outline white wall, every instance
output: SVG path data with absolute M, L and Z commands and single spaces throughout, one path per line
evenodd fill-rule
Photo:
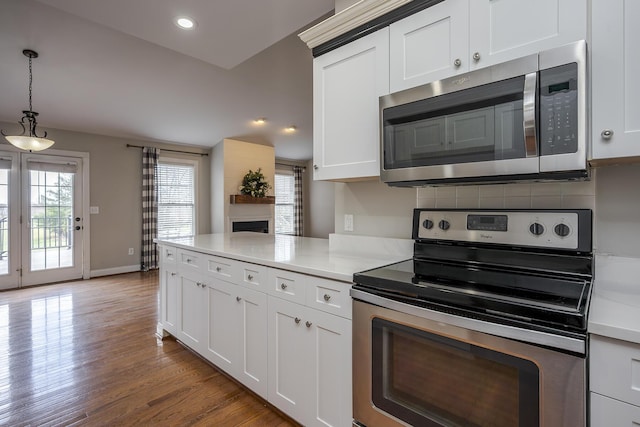
M 328 238 L 330 234 L 335 232 L 334 222 L 335 214 L 335 183 L 326 181 L 313 181 L 313 162 L 311 159 L 306 166 L 306 172 L 303 179 L 305 183 L 306 193 L 307 197 L 305 201 L 305 237 Z

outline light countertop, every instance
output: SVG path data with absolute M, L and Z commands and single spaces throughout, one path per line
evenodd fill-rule
M 346 243 L 349 239 L 332 235 L 336 239 L 325 239 L 256 233 L 242 232 L 238 233 L 198 235 L 192 238 L 172 239 L 157 239 L 157 243 L 233 259 L 351 283 L 354 273 L 390 264 L 412 258 L 411 240 L 361 237 L 353 240 L 357 245 Z
M 635 343 L 640 343 L 640 259 L 602 255 L 596 255 L 594 288 L 592 295 L 588 326 L 588 332 L 594 334 L 623 340 Z

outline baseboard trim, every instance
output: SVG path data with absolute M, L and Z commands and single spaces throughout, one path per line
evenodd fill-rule
M 128 266 L 124 266 L 104 269 L 97 270 L 93 270 L 90 272 L 91 278 L 96 277 L 112 275 L 133 272 L 140 271 L 140 265 L 132 265 Z

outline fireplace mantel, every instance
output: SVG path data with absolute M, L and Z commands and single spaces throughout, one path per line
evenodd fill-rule
M 235 195 L 231 194 L 230 197 L 230 203 L 233 204 L 275 204 L 275 196 L 254 197 L 247 195 Z

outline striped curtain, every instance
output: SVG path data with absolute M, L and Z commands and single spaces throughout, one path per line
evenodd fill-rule
M 142 231 L 141 254 L 141 270 L 145 271 L 158 268 L 158 253 L 156 245 L 152 240 L 157 237 L 157 216 L 158 218 L 156 187 L 155 182 L 156 170 L 159 154 L 159 150 L 152 147 L 143 147 L 142 154 Z
M 297 236 L 302 236 L 304 231 L 303 220 L 303 199 L 302 176 L 305 168 L 298 166 L 293 166 L 294 182 L 294 234 Z

